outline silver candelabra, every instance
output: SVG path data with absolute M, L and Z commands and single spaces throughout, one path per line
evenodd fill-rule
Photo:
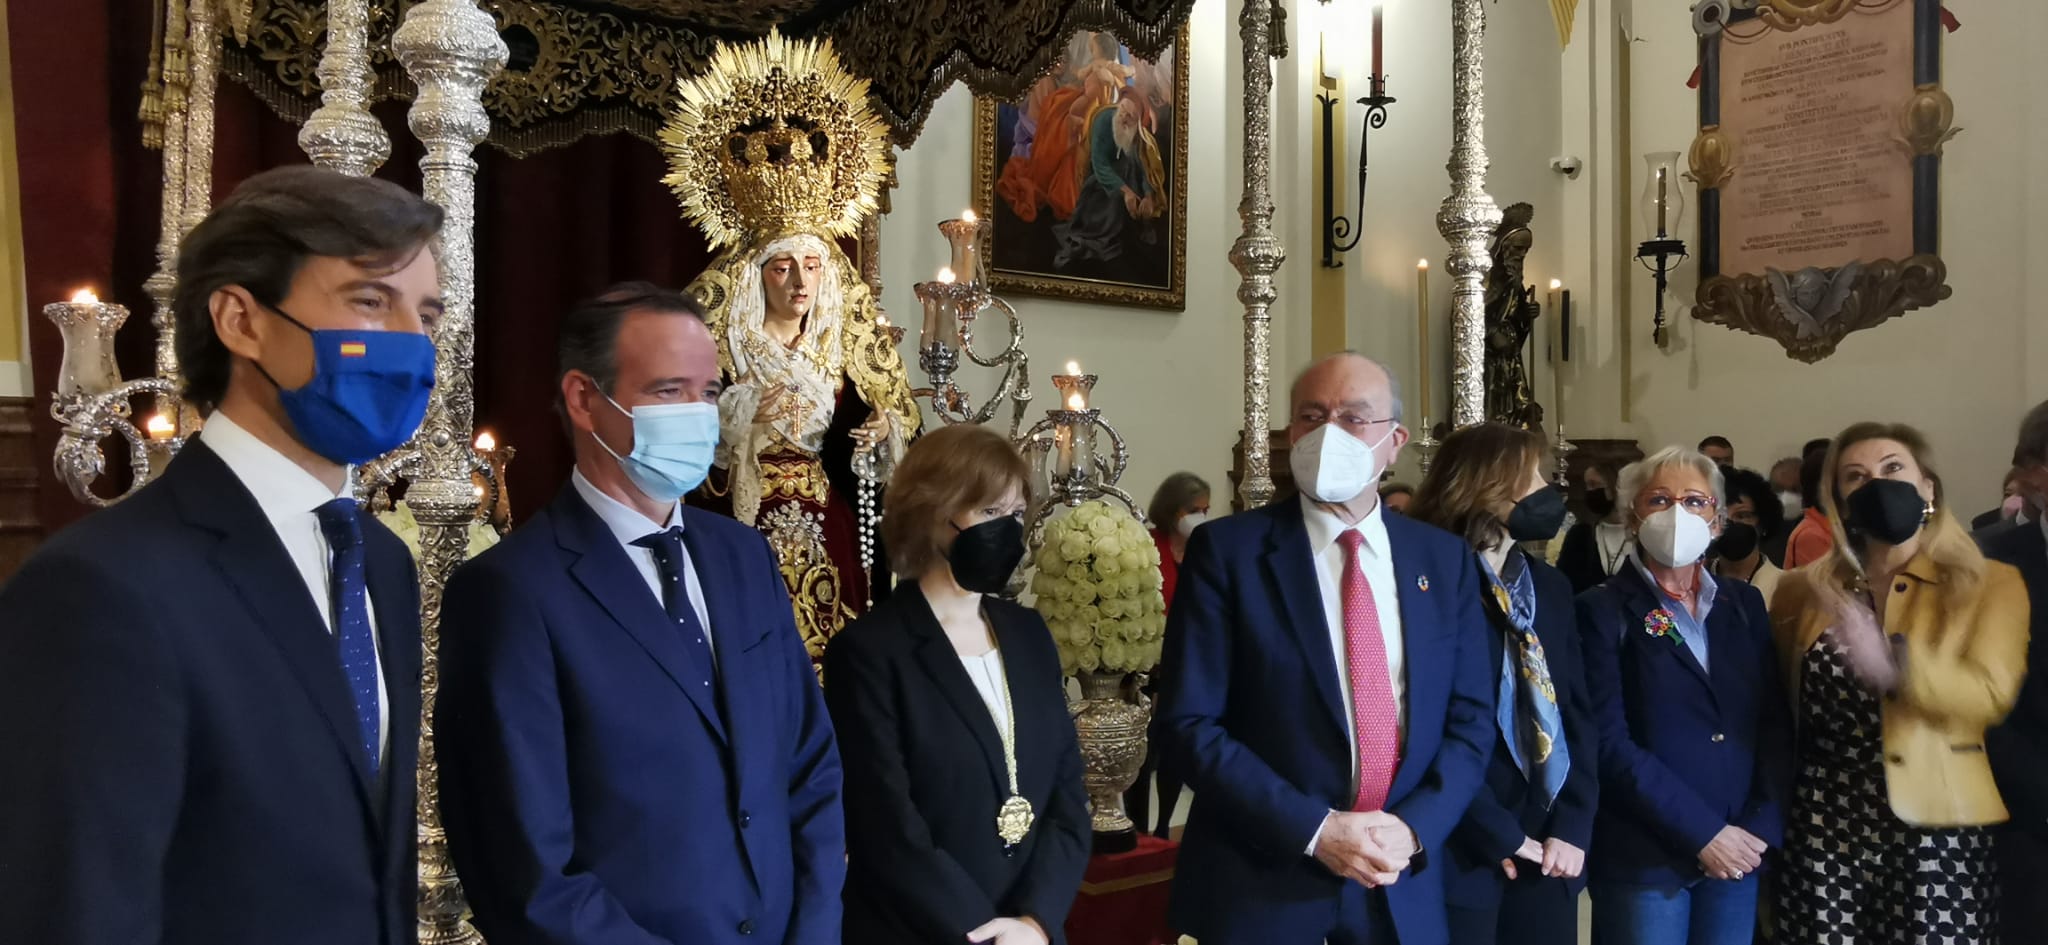
M 1023 347 L 1022 325 L 1015 308 L 986 289 L 980 250 L 989 228 L 969 210 L 957 219 L 943 221 L 938 227 L 952 245 L 952 265 L 941 270 L 937 278 L 913 287 L 925 313 L 917 360 L 930 385 L 912 391 L 915 397 L 929 400 L 941 422 L 983 424 L 994 418 L 1006 401 L 1013 405 L 1009 436 L 1017 438 L 1030 400 L 1029 361 Z M 963 356 L 973 364 L 1002 371 L 999 383 L 986 401 L 975 407 L 973 395 L 960 387 L 955 378 Z M 976 351 L 974 331 L 981 314 L 992 310 L 1004 317 L 1008 343 L 998 352 L 988 356 Z

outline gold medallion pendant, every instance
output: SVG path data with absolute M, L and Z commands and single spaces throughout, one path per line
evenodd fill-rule
M 1013 846 L 1021 843 L 1034 823 L 1034 809 L 1030 802 L 1019 795 L 1013 794 L 1004 803 L 997 814 L 997 833 L 1006 845 Z

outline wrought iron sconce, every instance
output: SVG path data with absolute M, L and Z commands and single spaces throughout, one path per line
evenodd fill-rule
M 1653 342 L 1660 348 L 1665 347 L 1669 337 L 1664 310 L 1669 273 L 1689 257 L 1685 241 L 1670 235 L 1682 228 L 1685 202 L 1677 168 L 1677 151 L 1649 153 L 1645 155 L 1648 172 L 1644 192 L 1638 203 L 1646 230 L 1657 235 L 1639 244 L 1635 257 L 1654 276 L 1655 286 Z
M 1341 268 L 1342 262 L 1337 256 L 1356 247 L 1362 235 L 1363 207 L 1368 181 L 1370 132 L 1385 127 L 1388 117 L 1386 108 L 1397 100 L 1386 94 L 1386 78 L 1382 62 L 1383 18 L 1381 5 L 1375 1 L 1371 10 L 1371 73 L 1368 80 L 1369 94 L 1356 101 L 1367 108 L 1361 122 L 1360 153 L 1357 175 L 1357 207 L 1353 216 L 1348 218 L 1337 214 L 1335 173 L 1337 127 L 1335 113 L 1339 98 L 1333 94 L 1319 92 L 1316 97 L 1321 106 L 1322 158 L 1322 267 Z M 1334 89 L 1334 81 L 1326 77 L 1322 81 L 1324 89 Z M 1321 0 L 1326 9 L 1332 0 Z

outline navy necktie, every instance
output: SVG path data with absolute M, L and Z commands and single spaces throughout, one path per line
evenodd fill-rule
M 341 663 L 355 708 L 362 746 L 370 775 L 374 777 L 378 769 L 380 733 L 376 650 L 368 613 L 365 576 L 365 553 L 357 503 L 353 499 L 339 498 L 319 506 L 315 511 L 331 552 L 332 614 Z
M 635 539 L 633 544 L 651 550 L 654 556 L 662 585 L 662 598 L 667 613 L 683 637 L 684 643 L 705 674 L 703 686 L 713 688 L 716 676 L 716 664 L 707 639 L 707 631 L 699 620 L 688 595 L 683 569 L 686 558 L 682 529 L 676 526 Z

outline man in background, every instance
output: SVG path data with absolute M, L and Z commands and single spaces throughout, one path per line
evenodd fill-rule
M 1735 453 L 1731 441 L 1725 437 L 1717 435 L 1710 435 L 1699 442 L 1697 450 L 1719 466 L 1733 466 L 1735 462 Z
M 1998 843 L 2005 942 L 2039 941 L 2048 931 L 2048 819 L 2048 516 L 2036 516 L 2037 521 L 2007 527 L 1979 540 L 1987 557 L 2018 567 L 2029 591 L 2032 608 L 2028 674 L 2008 719 L 1986 733 L 1986 748 L 2001 795 L 2012 815 Z M 2048 401 L 2031 409 L 2020 424 L 2013 460 L 2019 492 L 2035 509 L 2048 507 Z

